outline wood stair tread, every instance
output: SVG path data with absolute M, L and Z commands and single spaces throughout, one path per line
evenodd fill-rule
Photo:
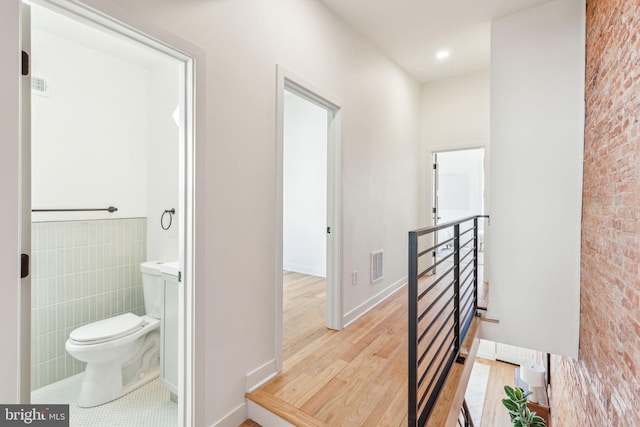
M 250 400 L 277 415 L 281 418 L 297 426 L 320 427 L 328 427 L 328 425 L 321 421 L 313 417 L 283 400 L 278 398 L 271 394 L 259 389 L 251 393 L 247 393 L 245 397 Z

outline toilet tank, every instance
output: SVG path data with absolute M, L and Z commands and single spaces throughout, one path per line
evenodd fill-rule
M 162 261 L 148 261 L 140 264 L 140 270 L 142 274 L 143 295 L 145 306 L 146 315 L 156 318 L 161 318 L 162 308 L 162 282 L 161 269 Z

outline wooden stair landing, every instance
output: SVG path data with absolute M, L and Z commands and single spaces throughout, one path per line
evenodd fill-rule
M 408 424 L 407 291 L 406 285 L 343 331 L 327 330 L 285 360 L 282 372 L 252 393 L 247 393 L 246 398 L 292 424 L 296 426 L 314 427 L 327 426 L 333 427 L 348 426 L 404 427 Z M 454 363 L 432 415 L 427 425 L 441 427 L 450 425 L 450 420 L 457 419 L 479 343 L 476 337 L 479 321 L 475 316 L 461 348 L 466 355 L 465 365 Z

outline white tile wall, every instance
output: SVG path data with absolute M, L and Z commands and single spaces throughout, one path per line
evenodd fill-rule
M 83 371 L 85 365 L 66 353 L 64 346 L 70 332 L 81 325 L 127 312 L 132 312 L 139 315 L 144 314 L 144 303 L 139 265 L 146 260 L 146 218 L 32 223 L 32 317 L 31 386 L 33 390 Z

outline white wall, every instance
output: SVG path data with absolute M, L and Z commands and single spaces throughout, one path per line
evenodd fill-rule
M 147 203 L 146 207 L 147 225 L 147 260 L 153 260 L 178 261 L 179 237 L 179 225 L 181 213 L 179 203 L 179 128 L 173 118 L 173 114 L 179 103 L 179 66 L 170 62 L 159 62 L 148 68 L 149 97 L 147 101 L 149 110 L 148 139 L 146 146 L 146 166 L 147 170 L 146 187 Z M 162 230 L 160 223 L 163 211 L 176 208 L 176 213 L 173 217 L 172 224 L 168 230 Z M 169 213 L 164 217 L 164 227 L 169 224 Z
M 143 68 L 99 51 L 34 28 L 32 42 L 33 74 L 46 79 L 51 88 L 51 97 L 32 96 L 32 203 L 34 209 L 60 208 L 104 208 L 114 205 L 119 210 L 115 213 L 98 212 L 84 213 L 34 213 L 33 221 L 130 217 L 145 217 L 147 213 L 147 156 L 149 96 L 148 72 Z
M 93 7 L 115 13 L 119 19 L 152 28 L 161 38 L 166 30 L 201 48 L 206 54 L 208 67 L 198 69 L 198 76 L 207 75 L 198 93 L 198 106 L 206 109 L 206 116 L 199 119 L 199 126 L 206 124 L 209 137 L 205 147 L 198 147 L 198 224 L 202 227 L 206 218 L 206 229 L 196 236 L 200 250 L 196 270 L 198 315 L 196 356 L 199 425 L 239 425 L 234 422 L 245 415 L 245 374 L 275 359 L 275 129 L 276 63 L 284 66 L 342 101 L 343 298 L 345 314 L 352 311 L 384 290 L 402 283 L 406 274 L 407 230 L 417 227 L 417 178 L 419 85 L 375 48 L 315 0 L 239 0 L 228 2 L 178 2 L 167 0 L 86 0 Z M 370 250 L 385 249 L 385 280 L 372 286 L 367 283 L 350 284 L 351 270 L 368 271 Z M 5 40 L 16 40 L 16 6 L 6 7 L 0 13 L 0 43 L 7 58 L 16 57 L 16 43 L 6 45 Z M 16 272 L 16 216 L 7 215 L 2 227 L 10 239 L 1 242 L 2 254 L 14 254 L 7 273 Z M 14 173 L 17 162 L 15 143 L 0 146 L 0 157 Z M 8 87 L 8 96 L 0 98 L 1 108 L 15 119 L 16 85 Z M 2 63 L 0 81 L 15 81 L 16 61 L 11 68 Z M 3 140 L 18 142 L 12 121 L 0 130 Z M 15 356 L 2 365 L 2 376 L 15 375 Z M 6 294 L 1 313 L 15 313 L 15 305 Z M 8 188 L 17 187 L 15 175 L 7 176 Z M 15 194 L 4 201 L 16 209 L 17 203 Z M 2 336 L 16 337 L 13 329 Z M 7 319 L 6 325 L 16 325 L 15 319 Z
M 245 377 L 247 373 L 274 360 L 275 356 L 275 137 L 276 64 L 281 64 L 343 102 L 342 135 L 343 264 L 342 273 L 344 314 L 351 312 L 406 276 L 407 231 L 417 225 L 417 170 L 419 85 L 365 40 L 353 32 L 317 1 L 303 0 L 241 0 L 230 2 L 186 2 L 139 0 L 118 2 L 123 6 L 200 46 L 207 52 L 209 66 L 207 72 L 207 122 L 210 132 L 206 163 L 206 197 L 198 202 L 205 204 L 207 224 L 207 264 L 202 266 L 206 277 L 206 372 L 201 373 L 206 391 L 205 425 L 211 425 L 236 409 L 244 408 Z M 352 270 L 369 271 L 369 251 L 380 248 L 385 250 L 385 281 L 372 286 L 364 281 L 352 287 L 350 278 Z
M 420 227 L 433 225 L 433 193 L 432 157 L 434 152 L 481 147 L 485 149 L 484 179 L 485 184 L 484 193 L 484 213 L 491 214 L 490 196 L 490 72 L 485 70 L 463 76 L 422 85 L 420 119 L 421 128 L 420 167 Z M 489 281 L 490 267 L 488 261 L 491 244 L 490 229 L 486 220 L 479 220 L 480 225 L 484 228 L 484 281 Z
M 420 226 L 432 225 L 432 172 L 431 165 L 433 152 L 485 146 L 485 158 L 489 157 L 490 113 L 490 74 L 488 70 L 422 85 L 420 119 L 421 123 L 420 182 Z M 485 184 L 489 178 L 485 174 Z
M 33 208 L 102 208 L 115 205 L 117 213 L 86 212 L 34 213 L 34 222 L 87 219 L 147 217 L 147 259 L 178 260 L 179 186 L 178 127 L 172 116 L 179 102 L 179 70 L 177 64 L 159 56 L 130 62 L 131 54 L 113 48 L 103 35 L 87 37 L 93 31 L 72 23 L 62 37 L 42 29 L 52 27 L 57 31 L 64 22 L 53 25 L 50 14 L 34 9 L 33 40 L 33 75 L 46 79 L 50 89 L 50 97 L 34 95 L 32 99 L 33 135 L 32 159 L 33 195 Z M 161 216 L 165 209 L 177 208 L 170 230 L 163 230 L 160 225 Z
M 579 326 L 579 271 L 584 105 L 584 47 L 585 7 L 584 0 L 557 0 L 529 10 L 496 20 L 492 27 L 491 122 L 491 200 L 492 264 L 490 313 L 500 319 L 499 325 L 483 325 L 485 338 L 522 347 L 577 357 Z
M 328 114 L 327 110 L 290 92 L 285 91 L 284 104 L 284 137 L 283 218 L 283 266 L 285 270 L 325 277 L 326 273 L 327 181 L 327 154 Z

